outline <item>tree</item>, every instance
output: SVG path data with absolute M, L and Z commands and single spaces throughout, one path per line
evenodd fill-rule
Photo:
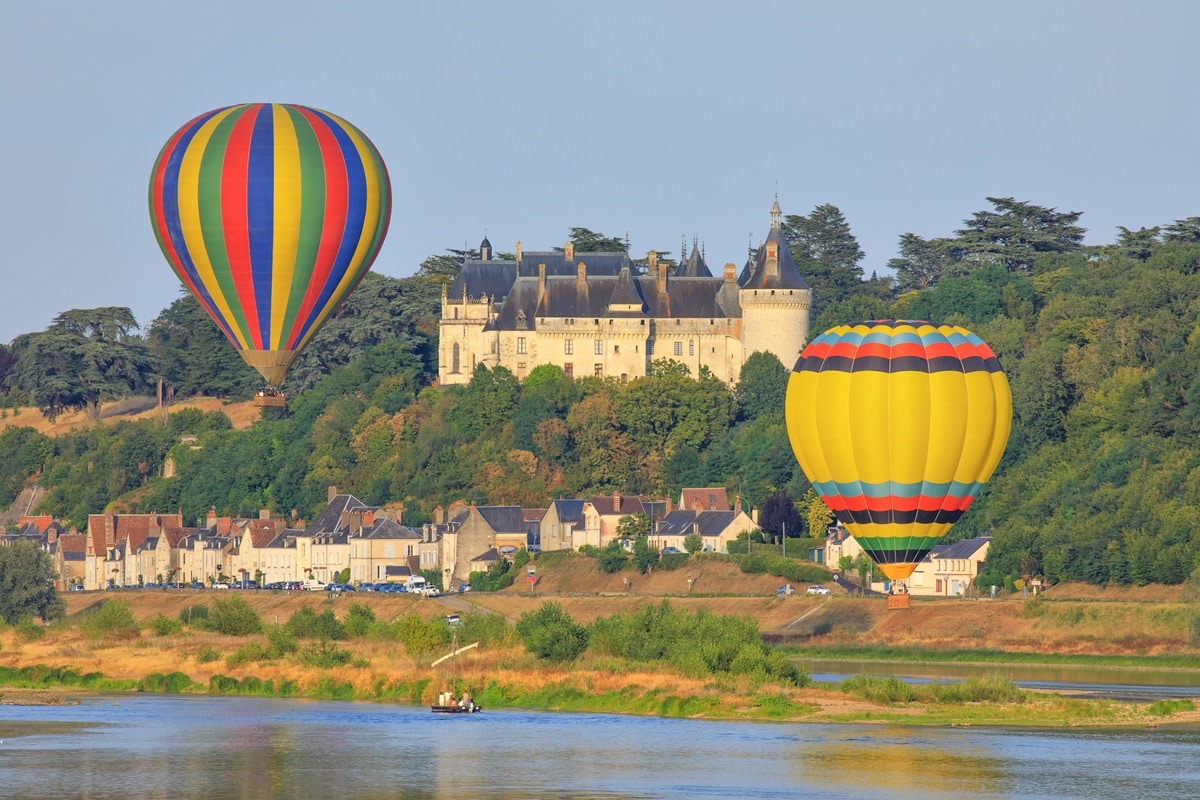
M 628 245 L 624 239 L 606 236 L 584 227 L 572 227 L 570 230 L 569 239 L 572 243 L 576 252 L 628 252 Z M 562 247 L 555 250 L 561 251 Z
M 53 561 L 50 556 L 31 543 L 20 541 L 6 547 L 0 547 L 0 616 L 7 625 L 14 625 L 24 617 L 36 615 L 46 621 L 61 618 L 65 612 L 65 605 L 55 589 L 55 575 Z
M 803 531 L 801 518 L 794 501 L 789 493 L 781 491 L 773 494 L 764 501 L 760 510 L 759 525 L 762 530 L 775 536 L 781 536 L 787 533 L 794 537 L 800 536 Z
M 478 260 L 481 256 L 479 249 L 455 249 L 449 248 L 442 254 L 429 255 L 419 266 L 415 276 L 438 283 L 449 283 L 454 281 L 466 260 Z
M 1150 258 L 1159 242 L 1160 228 L 1156 227 L 1148 228 L 1142 228 L 1137 231 L 1132 231 L 1122 226 L 1118 226 L 1119 233 L 1117 244 L 1122 253 L 1130 258 L 1144 262 Z
M 811 488 L 799 503 L 805 510 L 805 519 L 809 536 L 824 538 L 826 529 L 833 523 L 835 517 L 824 502 Z
M 209 623 L 211 630 L 225 635 L 242 636 L 262 632 L 262 621 L 258 614 L 244 598 L 235 595 L 216 599 L 209 614 Z
M 818 314 L 825 303 L 865 291 L 867 287 L 862 280 L 863 273 L 859 264 L 864 254 L 840 210 L 832 204 L 823 204 L 814 208 L 809 216 L 788 215 L 785 219 L 782 231 L 798 268 L 813 290 L 813 313 Z
M 1200 217 L 1190 217 L 1185 219 L 1178 220 L 1164 228 L 1164 241 L 1171 242 L 1200 243 Z
M 588 641 L 587 629 L 573 620 L 560 604 L 548 601 L 537 610 L 522 614 L 516 625 L 516 630 L 527 651 L 541 658 L 560 663 L 574 660 L 586 649 Z
M 648 537 L 644 536 L 640 536 L 634 540 L 633 547 L 633 557 L 634 565 L 640 574 L 644 574 L 660 563 L 660 554 L 658 550 L 650 546 Z
M 899 295 L 909 291 L 929 289 L 954 269 L 955 260 L 952 251 L 954 240 L 944 238 L 928 240 L 911 233 L 905 233 L 900 236 L 898 248 L 899 256 L 888 261 L 888 267 L 895 271 L 897 280 L 896 291 Z
M 101 401 L 116 398 L 145 388 L 153 367 L 153 361 L 143 340 L 129 332 L 138 327 L 132 312 L 123 306 L 90 309 L 77 309 L 61 313 L 44 332 L 19 336 L 12 344 L 18 358 L 13 377 L 16 386 L 30 393 L 42 413 L 51 421 L 66 411 L 85 410 L 89 419 L 97 419 Z
M 1059 253 L 1077 249 L 1081 246 L 1086 229 L 1075 224 L 1083 212 L 1059 212 L 1053 208 L 1046 208 L 1008 198 L 987 197 L 988 201 L 994 206 L 994 210 L 977 212 L 964 222 L 965 227 L 957 231 L 957 245 L 961 250 L 961 260 L 981 265 L 990 262 L 1000 262 L 1009 272 L 1032 272 L 1036 256 L 1045 253 Z
M 624 515 L 618 519 L 617 534 L 620 539 L 633 540 L 644 536 L 650 532 L 651 522 L 650 517 L 644 513 L 630 515 Z
M 698 553 L 703 549 L 703 540 L 699 533 L 691 533 L 684 536 L 683 544 L 686 551 L 691 555 Z
M 774 354 L 763 352 L 754 352 L 747 358 L 741 369 L 735 392 L 739 420 L 749 420 L 764 416 L 782 418 L 790 367 L 785 367 Z

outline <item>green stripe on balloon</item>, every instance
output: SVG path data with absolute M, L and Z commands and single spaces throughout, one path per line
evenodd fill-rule
M 326 199 L 324 165 L 318 141 L 307 119 L 296 108 L 284 106 L 296 132 L 301 183 L 301 212 L 300 229 L 303 233 L 299 240 L 280 340 L 277 346 L 284 349 L 294 329 L 304 321 L 297 320 L 307 287 L 313 276 L 323 228 Z
M 944 536 L 876 537 L 863 537 L 855 536 L 856 542 L 873 556 L 887 554 L 918 552 L 926 553 L 943 540 Z

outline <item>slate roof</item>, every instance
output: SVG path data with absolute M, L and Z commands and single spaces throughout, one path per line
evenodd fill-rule
M 990 536 L 964 539 L 950 544 L 934 546 L 926 558 L 927 560 L 935 558 L 942 559 L 968 559 L 975 555 L 981 548 L 991 542 Z
M 694 243 L 690 256 L 680 264 L 676 272 L 676 277 L 696 277 L 711 278 L 713 276 L 695 242 Z
M 486 520 L 491 528 L 498 533 L 527 533 L 527 526 L 522 509 L 518 506 L 497 506 L 493 507 L 477 507 L 476 511 Z
M 619 495 L 619 507 L 615 504 L 613 495 L 605 495 L 591 498 L 587 501 L 602 515 L 606 516 L 615 514 L 620 516 L 642 513 L 650 515 L 650 511 L 646 507 L 653 504 L 644 503 L 638 495 Z
M 730 510 L 720 511 L 702 511 L 678 510 L 669 513 L 659 519 L 656 531 L 659 535 L 686 535 L 693 532 L 693 525 L 698 525 L 700 536 L 718 536 L 733 523 L 739 512 Z
M 579 523 L 583 522 L 583 508 L 585 501 L 572 499 L 559 499 L 553 501 L 552 505 L 556 509 L 559 520 L 564 523 Z
M 772 228 L 764 245 L 758 249 L 753 267 L 745 282 L 741 283 L 742 289 L 809 289 L 808 285 L 801 275 L 792 257 L 790 248 L 780 229 Z M 769 243 L 775 243 L 777 247 L 778 274 L 772 275 L 767 272 L 767 252 Z
M 367 506 L 351 494 L 337 494 L 324 508 L 308 528 L 308 533 L 317 534 L 335 531 L 342 526 L 342 514 L 347 511 L 371 510 L 373 507 Z
M 421 534 L 413 529 L 386 518 L 379 518 L 372 526 L 363 529 L 357 538 L 372 539 L 422 539 Z

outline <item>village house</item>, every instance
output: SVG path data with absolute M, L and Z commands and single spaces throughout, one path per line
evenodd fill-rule
M 545 551 L 553 551 L 573 548 L 577 535 L 582 541 L 582 532 L 585 526 L 583 511 L 585 500 L 573 499 L 559 499 L 552 502 L 540 522 L 540 550 Z
M 729 543 L 737 540 L 738 536 L 759 529 L 746 513 L 740 510 L 715 510 L 711 511 L 677 510 L 667 513 L 657 521 L 647 543 L 657 549 L 673 548 L 681 552 L 686 552 L 684 541 L 688 535 L 696 534 L 701 538 L 702 552 L 727 553 Z
M 528 542 L 528 525 L 522 510 L 519 506 L 477 506 L 471 505 L 452 519 L 454 530 L 449 542 L 452 546 L 442 548 L 445 559 L 444 574 L 448 579 L 445 583 L 466 581 L 473 569 L 471 564 L 490 550 L 496 550 L 497 556 L 510 555 L 519 549 L 526 549 Z
M 390 519 L 383 518 L 375 520 L 350 540 L 351 546 L 350 558 L 351 580 L 355 582 L 387 582 L 389 578 L 400 575 L 396 568 L 405 567 L 405 574 L 412 574 L 420 569 L 422 533 Z
M 678 509 L 682 510 L 703 511 L 729 510 L 731 508 L 725 487 L 711 487 L 707 488 L 682 488 Z
M 137 569 L 127 570 L 128 554 L 135 553 L 150 534 L 151 528 L 160 529 L 165 525 L 183 526 L 181 513 L 171 514 L 91 514 L 88 519 L 88 545 L 85 556 L 85 572 L 84 585 L 90 589 L 128 585 L 129 577 L 127 573 L 135 573 Z
M 906 583 L 910 594 L 916 596 L 956 597 L 968 595 L 974 591 L 974 580 L 979 574 L 988 554 L 991 541 L 990 536 L 960 540 L 951 544 L 935 546 L 918 565 Z
M 622 517 L 643 514 L 652 520 L 666 510 L 666 503 L 661 501 L 644 501 L 641 497 L 614 492 L 613 494 L 594 497 L 584 501 L 582 509 L 584 527 L 575 529 L 571 547 L 577 550 L 582 546 L 587 545 L 602 548 L 618 537 L 618 527 Z

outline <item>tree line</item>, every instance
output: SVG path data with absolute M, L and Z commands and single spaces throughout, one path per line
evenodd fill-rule
M 433 387 L 438 283 L 451 278 L 467 251 L 441 259 L 424 275 L 402 280 L 370 276 L 294 368 L 291 407 L 245 431 L 234 431 L 222 415 L 174 414 L 169 423 L 125 423 L 48 438 L 25 428 L 0 435 L 0 502 L 35 475 L 48 493 L 41 509 L 78 523 L 107 506 L 136 510 L 182 509 L 189 520 L 214 507 L 222 513 L 250 514 L 263 507 L 308 517 L 323 503 L 328 485 L 336 485 L 372 503 L 404 502 L 407 521 L 418 522 L 450 500 L 544 506 L 552 497 L 618 491 L 661 496 L 684 486 L 723 485 L 749 505 L 790 508 L 788 534 L 815 534 L 824 520 L 787 445 L 781 409 L 788 367 L 761 353 L 750 357 L 735 387 L 669 362 L 627 385 L 592 378 L 570 379 L 552 366 L 538 367 L 521 383 L 505 369 L 479 369 L 465 387 Z M 814 291 L 814 331 L 861 318 L 918 318 L 964 324 L 990 342 L 1007 370 L 1014 397 L 1014 432 L 997 474 L 951 535 L 994 535 L 985 581 L 998 583 L 1032 575 L 1097 583 L 1181 582 L 1198 565 L 1200 496 L 1200 351 L 1200 217 L 1133 231 L 1121 227 L 1112 245 L 1084 246 L 1080 212 L 1062 212 L 1007 198 L 988 198 L 991 208 L 972 214 L 950 238 L 903 234 L 893 277 L 863 276 L 861 250 L 840 210 L 828 204 L 783 221 L 793 256 Z M 0 375 L 10 403 L 32 400 L 52 414 L 55 406 L 34 394 L 70 381 L 46 353 L 79 358 L 103 375 L 128 375 L 128 366 L 97 354 L 115 343 L 143 349 L 130 362 L 152 364 L 140 388 L 161 377 L 180 394 L 249 395 L 255 379 L 192 300 L 180 298 L 138 338 L 130 319 L 114 313 L 95 321 L 69 311 L 56 321 L 48 343 L 20 337 L 0 353 Z M 574 229 L 582 242 L 614 243 L 586 229 Z M 200 436 L 200 450 L 178 443 L 184 431 Z M 176 465 L 175 477 L 163 478 L 160 465 L 169 454 Z

